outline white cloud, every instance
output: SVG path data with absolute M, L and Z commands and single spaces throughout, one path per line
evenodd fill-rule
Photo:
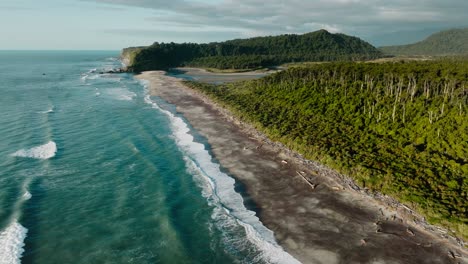
M 368 37 L 373 35 L 391 32 L 460 26 L 467 26 L 466 14 L 468 10 L 468 1 L 462 0 L 385 0 L 271 0 L 267 2 L 263 0 L 196 0 L 97 0 L 86 0 L 123 6 L 135 6 L 155 10 L 155 16 L 149 19 L 157 27 L 162 25 L 168 29 L 172 24 L 179 31 L 191 32 L 195 28 L 202 28 L 197 31 L 208 31 L 212 27 L 220 31 L 231 32 L 231 36 L 244 36 L 269 35 L 288 33 L 303 33 L 323 28 L 332 32 L 340 32 L 348 34 Z

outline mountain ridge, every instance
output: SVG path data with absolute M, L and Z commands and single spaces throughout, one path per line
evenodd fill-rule
M 384 46 L 379 48 L 384 54 L 400 56 L 422 55 L 433 56 L 439 56 L 462 55 L 468 54 L 468 28 L 455 28 L 434 33 L 423 40 L 412 44 L 392 46 Z

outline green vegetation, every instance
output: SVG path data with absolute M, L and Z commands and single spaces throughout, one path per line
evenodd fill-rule
M 204 44 L 185 43 L 181 44 L 171 43 L 155 43 L 149 47 L 133 49 L 132 51 L 137 51 L 129 65 L 131 70 L 138 72 L 148 70 L 161 70 L 181 66 L 187 66 L 222 69 L 247 69 L 260 68 L 277 65 L 288 62 L 313 61 L 346 61 L 367 60 L 381 57 L 382 53 L 371 45 L 355 37 L 347 36 L 343 34 L 332 34 L 324 30 L 301 35 L 286 35 L 232 40 L 224 42 Z
M 190 86 L 207 94 L 245 120 L 268 135 L 271 139 L 279 141 L 310 159 L 317 160 L 353 177 L 361 186 L 391 195 L 408 204 L 426 216 L 429 222 L 447 226 L 467 239 L 468 208 L 468 63 L 460 61 L 431 61 L 427 62 L 384 63 L 327 63 L 293 68 L 258 80 L 230 84 L 216 85 L 187 82 Z
M 440 56 L 444 56 L 468 54 L 468 28 L 464 29 L 453 29 L 433 34 L 426 39 L 420 42 L 408 45 L 396 46 L 389 46 L 380 48 L 385 54 L 396 55 L 421 55 Z
M 122 62 L 126 65 L 131 65 L 134 63 L 136 55 L 143 49 L 146 47 L 129 47 L 131 48 L 126 48 L 122 50 L 121 55 Z

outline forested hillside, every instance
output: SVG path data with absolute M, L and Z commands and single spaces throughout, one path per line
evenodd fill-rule
M 353 177 L 364 187 L 390 194 L 425 214 L 431 223 L 443 223 L 467 238 L 468 186 L 468 62 L 436 61 L 432 62 L 389 63 L 327 63 L 301 68 L 294 68 L 254 81 L 220 85 L 188 83 L 193 87 L 209 95 L 245 120 L 253 124 L 272 138 L 303 154 L 310 159 L 317 160 Z
M 408 45 L 396 46 L 389 46 L 380 48 L 385 54 L 394 55 L 425 55 L 438 56 L 461 55 L 468 55 L 468 28 L 466 29 L 455 29 L 439 32 L 432 35 L 423 41 Z
M 190 66 L 223 69 L 250 69 L 277 65 L 288 62 L 313 61 L 344 61 L 367 60 L 381 57 L 381 52 L 368 43 L 357 38 L 341 34 L 332 34 L 324 30 L 301 35 L 286 35 L 233 40 L 224 42 L 201 44 L 185 43 L 181 44 L 171 43 L 157 43 L 142 49 L 126 49 L 135 52 L 128 69 L 138 72 L 146 70 L 164 70 L 172 67 L 185 66 Z

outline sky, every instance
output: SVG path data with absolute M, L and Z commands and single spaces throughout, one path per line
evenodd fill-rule
M 450 28 L 468 28 L 468 1 L 463 0 L 276 0 L 89 0 L 0 0 L 0 50 L 118 50 L 125 47 L 150 45 L 154 42 L 190 42 L 203 43 L 238 38 L 295 33 L 299 34 L 324 29 L 334 33 L 342 33 L 359 37 L 377 46 L 411 43 L 422 39 L 434 32 Z

